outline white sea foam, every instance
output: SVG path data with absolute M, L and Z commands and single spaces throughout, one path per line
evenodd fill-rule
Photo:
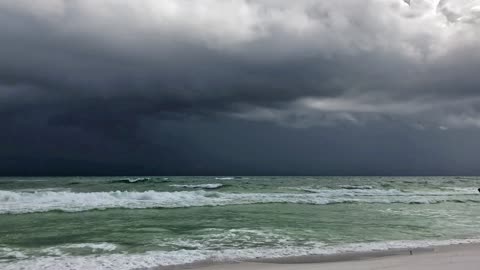
M 39 253 L 44 255 L 57 256 L 65 256 L 70 255 L 72 251 L 79 250 L 87 250 L 90 252 L 94 253 L 111 252 L 117 249 L 117 247 L 115 244 L 103 242 L 104 243 L 85 243 L 67 244 L 58 246 L 50 247 L 42 249 Z
M 292 188 L 290 189 L 304 191 L 311 193 L 323 194 L 327 196 L 331 195 L 332 196 L 448 196 L 471 195 L 478 195 L 478 191 L 470 188 L 461 188 L 451 189 L 451 191 L 418 191 L 414 190 L 410 191 L 403 191 L 395 189 L 387 189 L 389 190 L 381 189 L 352 188 L 344 189 L 320 189 L 308 187 L 301 187 L 297 188 Z
M 458 192 L 467 193 L 478 194 L 479 192 L 478 187 L 445 187 L 442 189 L 452 190 Z
M 320 255 L 326 255 L 356 252 L 381 251 L 385 250 L 396 249 L 418 248 L 442 245 L 449 245 L 471 243 L 480 243 L 480 239 L 456 239 L 454 240 L 441 240 L 397 241 L 364 243 L 348 244 L 337 246 L 325 246 L 323 243 L 313 244 L 304 247 L 294 246 L 287 246 L 280 248 L 258 248 L 236 249 L 212 250 L 189 250 L 167 251 L 152 251 L 141 254 L 115 254 L 83 256 L 66 256 L 54 257 L 50 256 L 33 258 L 11 262 L 0 262 L 0 268 L 4 270 L 31 269 L 42 270 L 88 270 L 92 269 L 101 270 L 125 270 L 143 268 L 149 268 L 159 266 L 179 265 L 206 260 L 223 262 L 247 260 L 257 258 L 277 258 L 291 256 Z
M 0 247 L 0 262 L 6 261 L 14 259 L 25 259 L 29 257 L 23 252 L 21 250 L 8 247 Z
M 328 190 L 311 190 L 312 193 L 305 194 L 299 193 L 228 193 L 199 190 L 195 191 L 162 192 L 156 191 L 137 192 L 133 191 L 93 192 L 88 193 L 60 192 L 47 191 L 33 192 L 0 191 L 0 214 L 41 212 L 57 210 L 72 212 L 96 209 L 119 208 L 178 208 L 185 207 L 231 205 L 271 203 L 290 203 L 322 205 L 340 203 L 397 203 L 422 204 L 448 202 L 480 202 L 480 197 L 477 193 L 453 191 L 441 192 L 404 192 L 397 190 Z
M 129 182 L 133 183 L 141 181 L 146 181 L 151 179 L 149 178 L 135 178 L 131 179 L 128 179 Z
M 219 180 L 232 180 L 236 178 L 234 177 L 217 177 L 214 179 Z
M 90 249 L 94 251 L 100 250 L 107 251 L 112 251 L 118 248 L 117 247 L 115 244 L 103 242 L 104 243 L 85 243 L 71 244 L 65 245 L 62 247 L 69 249 L 86 248 Z
M 103 242 L 101 243 L 81 243 L 60 245 L 41 249 L 42 250 L 28 249 L 22 250 L 18 248 L 6 247 L 0 247 L 0 261 L 11 261 L 15 259 L 20 260 L 25 259 L 32 258 L 36 256 L 67 256 L 72 254 L 72 252 L 78 252 L 78 250 L 86 251 L 92 254 L 109 253 L 114 252 L 117 248 L 116 244 L 109 243 Z
M 180 185 L 174 184 L 176 185 L 171 185 L 169 186 L 179 188 L 194 189 L 217 189 L 223 186 L 223 184 L 218 183 L 215 183 L 211 184 L 205 184 L 187 185 Z
M 414 195 L 411 193 L 406 193 L 399 190 L 393 189 L 386 190 L 378 189 L 362 189 L 360 188 L 356 189 L 352 188 L 346 189 L 321 189 L 305 187 L 301 187 L 299 188 L 291 188 L 295 190 L 303 191 L 311 193 L 322 194 L 326 196 L 348 196 L 352 197 L 357 196 L 401 196 L 405 195 L 409 196 Z
M 93 252 L 100 251 L 113 251 L 118 248 L 115 244 L 103 242 L 104 243 L 82 243 L 70 244 L 62 245 L 57 248 L 65 250 L 72 249 L 89 249 L 93 251 Z
M 246 228 L 230 229 L 227 230 L 214 228 L 207 228 L 199 231 L 198 235 L 194 238 L 178 238 L 166 239 L 162 238 L 157 241 L 158 246 L 165 247 L 174 247 L 177 249 L 192 249 L 215 250 L 219 250 L 224 249 L 226 245 L 231 248 L 243 248 L 241 249 L 257 247 L 268 243 L 271 248 L 289 246 L 295 245 L 297 239 L 291 237 L 282 230 L 262 230 Z M 321 243 L 314 243 L 317 246 Z
M 134 183 L 145 182 L 150 180 L 150 178 L 128 178 L 124 179 L 114 180 L 111 182 L 116 183 Z

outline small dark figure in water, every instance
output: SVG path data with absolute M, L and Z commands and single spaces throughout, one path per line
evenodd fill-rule
M 480 192 L 480 188 L 478 188 L 479 193 Z

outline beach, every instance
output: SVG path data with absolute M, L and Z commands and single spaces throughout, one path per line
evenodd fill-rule
M 373 252 L 340 255 L 336 256 L 311 256 L 291 258 L 285 258 L 278 261 L 262 262 L 248 262 L 233 264 L 214 265 L 198 267 L 192 267 L 189 269 L 208 270 L 242 270 L 246 269 L 253 270 L 314 270 L 318 269 L 325 270 L 371 270 L 375 269 L 402 270 L 451 270 L 455 269 L 470 270 L 479 269 L 480 259 L 480 246 L 477 244 L 459 245 L 441 246 L 421 249 Z
M 334 270 L 459 270 L 480 269 L 480 74 L 480 0 L 22 0 L 0 0 L 0 270 Z
M 311 263 L 321 263 L 324 268 L 333 262 L 348 269 L 362 269 L 373 263 L 372 269 L 383 260 L 392 265 L 406 253 L 405 261 L 426 253 L 434 247 L 464 248 L 480 243 L 479 177 L 378 177 L 252 176 L 238 177 L 200 176 L 194 177 L 136 176 L 128 177 L 13 177 L 0 179 L 0 270 L 30 269 L 41 270 L 122 270 L 178 268 L 206 266 L 217 267 L 291 267 L 297 262 L 308 268 Z M 436 253 L 443 252 L 444 248 L 435 248 Z

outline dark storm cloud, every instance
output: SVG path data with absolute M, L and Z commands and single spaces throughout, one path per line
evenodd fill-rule
M 248 123 L 259 129 L 258 124 L 265 123 L 272 128 L 362 126 L 371 123 L 377 128 L 395 123 L 419 130 L 431 129 L 440 130 L 480 127 L 480 98 L 478 94 L 480 61 L 480 2 L 463 0 L 364 0 L 326 1 L 304 0 L 295 1 L 245 0 L 172 1 L 164 0 L 48 0 L 33 3 L 26 0 L 8 0 L 0 2 L 0 118 L 3 128 L 4 156 L 49 155 L 58 157 L 62 151 L 78 153 L 74 160 L 98 158 L 102 162 L 109 157 L 129 165 L 132 160 L 142 165 L 157 153 L 158 163 L 165 164 L 166 159 L 173 168 L 182 162 L 190 165 L 198 163 L 191 153 L 201 147 L 203 153 L 208 152 L 201 142 L 194 143 L 191 134 L 217 128 L 220 134 L 227 123 Z M 58 141 L 57 150 L 39 146 L 22 154 L 19 146 L 31 144 L 31 137 L 17 134 L 34 134 L 46 146 Z M 200 125 L 196 130 L 185 130 L 178 125 L 191 125 L 195 121 L 218 122 L 217 126 Z M 83 151 L 71 146 L 65 138 L 86 143 Z M 86 153 L 86 149 L 95 148 L 102 144 L 101 150 Z M 119 146 L 128 144 L 132 145 L 128 150 Z M 117 153 L 120 147 L 126 153 Z M 105 156 L 96 153 L 104 150 Z
M 133 123 L 147 115 L 192 114 L 224 113 L 251 119 L 269 120 L 262 116 L 256 117 L 255 111 L 268 110 L 277 119 L 285 120 L 296 114 L 312 119 L 310 125 L 323 124 L 318 114 L 330 119 L 345 118 L 359 120 L 355 114 L 405 114 L 429 112 L 440 103 L 441 108 L 431 114 L 442 114 L 433 121 L 441 122 L 450 116 L 450 104 L 443 104 L 453 96 L 476 98 L 475 88 L 478 83 L 474 70 L 479 69 L 477 7 L 472 1 L 413 1 L 407 5 L 402 1 L 344 1 L 333 3 L 313 1 L 209 1 L 203 4 L 189 1 L 70 1 L 50 0 L 39 4 L 32 4 L 25 1 L 7 1 L 1 4 L 0 29 L 2 36 L 0 75 L 3 89 L 12 88 L 31 89 L 3 97 L 6 107 L 24 107 L 29 103 L 58 107 L 58 112 L 52 111 L 52 123 L 97 126 L 96 122 L 122 118 Z M 319 104 L 301 104 L 304 98 L 318 99 Z M 468 103 L 469 114 L 477 111 Z M 363 111 L 362 107 L 378 107 Z

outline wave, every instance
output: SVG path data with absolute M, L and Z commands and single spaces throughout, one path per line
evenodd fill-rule
M 191 189 L 218 189 L 224 186 L 223 184 L 216 183 L 214 184 L 204 184 L 190 185 L 184 184 L 186 185 L 170 185 L 170 187 L 180 188 Z
M 15 181 L 2 180 L 1 182 L 0 180 L 0 185 L 5 185 L 15 183 Z
M 82 183 L 79 182 L 71 182 L 66 185 L 72 186 L 70 185 L 78 185 Z
M 480 191 L 478 187 L 443 187 L 442 189 L 448 190 L 452 190 L 458 192 L 464 192 L 479 193 Z
M 29 256 L 25 254 L 25 253 L 18 249 L 16 249 L 9 247 L 0 247 L 0 264 L 1 266 L 1 262 L 6 261 L 12 260 L 25 259 L 29 258 Z
M 369 186 L 360 186 L 360 188 L 352 188 L 355 186 L 349 186 L 349 188 L 343 189 L 320 189 L 308 187 L 288 188 L 294 190 L 302 191 L 307 193 L 311 193 L 322 194 L 326 196 L 447 196 L 470 195 L 479 195 L 477 188 L 442 188 L 450 191 L 413 191 L 393 189 L 374 189 Z
M 71 255 L 72 251 L 76 252 L 81 251 L 82 253 L 86 251 L 86 254 L 92 254 L 111 253 L 117 250 L 117 245 L 111 243 L 103 242 L 101 243 L 83 243 L 67 244 L 49 247 L 38 250 L 34 249 L 24 249 L 8 247 L 0 247 L 0 262 L 6 262 L 14 260 L 20 260 L 27 259 L 32 257 L 59 256 L 66 256 Z
M 339 187 L 343 189 L 373 189 L 373 186 L 365 185 L 340 185 Z
M 72 189 L 68 188 L 36 188 L 38 189 L 32 188 L 26 188 L 22 189 L 15 189 L 10 191 L 21 192 L 31 193 L 42 192 L 54 192 L 65 191 L 69 191 Z
M 29 269 L 68 270 L 98 269 L 99 270 L 125 270 L 150 268 L 166 266 L 183 265 L 203 261 L 225 262 L 244 261 L 254 259 L 278 258 L 296 256 L 321 255 L 330 255 L 360 252 L 379 251 L 386 251 L 394 249 L 407 249 L 422 248 L 438 246 L 476 243 L 480 243 L 480 239 L 454 239 L 452 240 L 428 240 L 406 241 L 393 241 L 347 244 L 335 246 L 326 246 L 322 243 L 316 243 L 306 246 L 288 246 L 277 248 L 258 248 L 211 250 L 201 249 L 192 250 L 162 251 L 152 251 L 140 254 L 115 254 L 80 256 L 47 256 L 25 259 L 12 262 L 0 262 L 0 268 L 4 270 Z
M 143 192 L 127 191 L 77 193 L 65 191 L 56 192 L 50 191 L 28 192 L 0 191 L 0 214 L 14 214 L 40 212 L 56 210 L 71 212 L 113 208 L 129 208 L 133 209 L 144 208 L 175 208 L 252 204 L 283 203 L 322 205 L 344 203 L 367 203 L 388 204 L 395 203 L 418 204 L 429 204 L 447 202 L 461 203 L 466 202 L 480 202 L 480 197 L 478 193 L 462 192 L 413 192 L 409 193 L 396 190 L 312 190 L 313 193 L 230 193 L 212 191 L 198 190 L 196 191 L 184 191 L 170 192 L 148 191 Z
M 165 177 L 160 179 L 156 178 L 129 178 L 113 180 L 109 181 L 109 183 L 117 183 L 136 184 L 149 182 L 160 183 L 171 182 L 171 180 L 169 178 Z
M 128 178 L 124 179 L 112 180 L 111 183 L 139 183 L 146 182 L 152 180 L 149 178 Z

